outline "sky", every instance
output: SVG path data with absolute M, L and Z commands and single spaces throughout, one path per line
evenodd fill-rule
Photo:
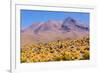
M 21 10 L 20 13 L 21 17 L 20 15 L 21 23 L 21 27 L 22 29 L 26 28 L 31 25 L 33 24 L 31 23 L 44 22 L 45 22 L 49 20 L 59 20 L 57 21 L 62 20 L 63 20 L 67 18 L 68 17 L 74 18 L 75 19 L 81 22 L 87 24 L 85 25 L 89 25 L 89 16 L 90 18 L 89 13 L 75 12 L 68 12 L 54 11 L 47 11 L 33 10 Z

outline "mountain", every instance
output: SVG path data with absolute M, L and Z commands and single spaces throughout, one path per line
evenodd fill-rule
M 34 43 L 45 42 L 43 43 L 47 42 L 59 40 L 70 39 L 75 39 L 81 37 L 88 36 L 89 34 L 89 27 L 82 23 L 77 20 L 70 17 L 66 18 L 66 19 L 61 21 L 49 20 L 46 22 L 33 23 L 32 25 L 23 30 L 21 30 L 21 45 L 30 44 L 31 44 L 34 42 Z

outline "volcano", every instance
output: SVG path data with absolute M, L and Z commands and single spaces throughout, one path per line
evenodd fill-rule
M 82 37 L 89 36 L 89 27 L 84 24 L 81 22 L 80 22 L 77 20 L 70 17 L 69 17 L 65 19 L 60 21 L 53 20 L 49 20 L 46 22 L 33 23 L 32 25 L 22 30 L 21 31 L 21 45 L 36 43 L 41 43 L 39 42 L 46 43 L 52 41 L 60 40 L 69 39 L 74 39 Z

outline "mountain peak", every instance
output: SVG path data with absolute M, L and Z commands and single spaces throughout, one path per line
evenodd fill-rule
M 70 31 L 68 30 L 73 29 L 76 24 L 77 21 L 74 19 L 70 17 L 67 18 L 63 21 L 62 26 L 61 24 L 62 30 Z
M 72 24 L 73 22 L 73 24 L 77 22 L 76 21 L 74 18 L 69 17 L 65 19 L 64 22 L 65 24 L 65 22 L 70 23 Z
M 58 25 L 60 24 L 59 21 L 51 20 L 46 21 L 48 22 L 40 23 L 42 25 L 37 26 L 37 28 L 35 30 L 36 33 L 40 32 L 44 31 L 42 32 L 46 31 L 50 31 L 59 29 L 60 26 Z

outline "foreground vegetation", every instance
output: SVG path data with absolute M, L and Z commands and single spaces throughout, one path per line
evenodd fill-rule
M 37 44 L 33 43 L 32 45 L 24 45 L 21 49 L 21 63 L 26 63 L 41 62 L 56 61 L 63 61 L 78 60 L 88 60 L 90 58 L 90 54 L 89 49 L 90 48 L 89 45 L 89 37 L 82 37 L 84 38 L 80 38 L 75 40 L 66 40 L 58 41 L 60 40 L 56 41 L 47 43 L 41 43 Z

